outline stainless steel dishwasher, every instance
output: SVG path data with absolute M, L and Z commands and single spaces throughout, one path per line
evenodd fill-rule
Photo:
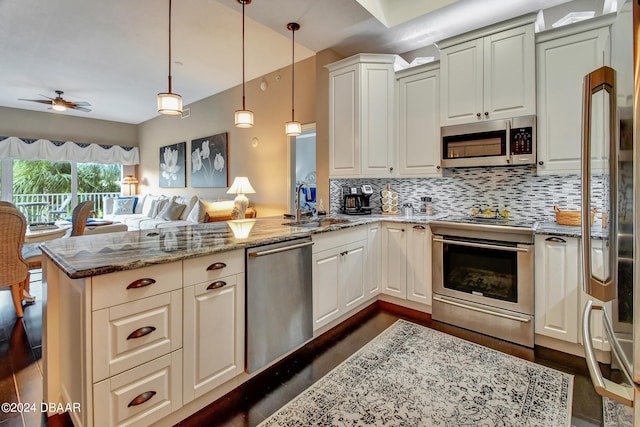
M 247 267 L 246 310 L 246 371 L 250 374 L 311 339 L 313 335 L 312 292 L 312 254 L 311 247 L 313 243 L 309 237 L 247 249 L 246 253 Z

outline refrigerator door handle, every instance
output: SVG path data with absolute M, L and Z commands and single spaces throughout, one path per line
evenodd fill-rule
M 582 332 L 583 344 L 585 351 L 585 357 L 592 382 L 597 393 L 601 396 L 607 397 L 619 402 L 629 407 L 633 407 L 634 397 L 634 387 L 615 383 L 603 377 L 598 364 L 592 344 L 591 332 L 590 328 L 591 324 L 591 314 L 593 310 L 603 310 L 603 316 L 605 327 L 609 336 L 611 347 L 614 354 L 622 364 L 624 373 L 628 378 L 628 362 L 625 357 L 615 336 L 612 334 L 613 330 L 602 305 L 594 305 L 590 299 L 585 306 L 583 314 Z
M 609 253 L 608 260 L 608 277 L 605 278 L 607 269 L 604 269 L 602 278 L 594 277 L 592 269 L 591 254 L 591 202 L 590 198 L 591 186 L 591 142 L 592 112 L 593 108 L 592 97 L 602 91 L 608 92 L 609 106 L 608 123 L 606 127 L 609 131 L 608 140 L 609 180 L 609 212 L 602 212 L 612 219 L 617 218 L 617 155 L 618 151 L 616 133 L 616 99 L 615 70 L 607 66 L 603 66 L 585 76 L 584 80 L 583 117 L 581 167 L 582 204 L 581 209 L 581 230 L 584 282 L 584 291 L 599 300 L 606 302 L 616 298 L 616 282 L 615 278 L 617 249 L 616 236 L 617 231 L 615 226 L 610 225 L 606 231 L 610 234 L 607 242 Z

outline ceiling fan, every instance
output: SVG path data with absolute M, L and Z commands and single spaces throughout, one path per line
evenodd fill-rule
M 84 107 L 91 106 L 91 104 L 87 102 L 76 102 L 68 101 L 62 98 L 63 91 L 59 90 L 54 91 L 57 95 L 54 99 L 44 95 L 39 95 L 48 99 L 24 99 L 20 98 L 20 100 L 35 102 L 51 105 L 51 108 L 57 111 L 64 111 L 67 109 L 73 109 L 86 112 L 90 112 L 92 110 Z

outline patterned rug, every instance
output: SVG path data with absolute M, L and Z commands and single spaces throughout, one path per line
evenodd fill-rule
M 402 320 L 397 322 L 261 424 L 262 427 L 283 426 L 540 426 L 570 426 L 573 383 L 573 376 L 545 367 L 424 327 Z
M 603 397 L 603 423 L 604 427 L 633 427 L 633 409 L 606 397 Z

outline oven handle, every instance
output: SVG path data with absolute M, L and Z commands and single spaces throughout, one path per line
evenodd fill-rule
M 434 242 L 444 243 L 451 244 L 489 249 L 503 250 L 507 251 L 518 252 L 525 252 L 527 253 L 531 251 L 531 247 L 516 247 L 497 245 L 478 243 L 445 239 L 438 236 L 434 236 L 433 239 Z
M 455 306 L 482 313 L 500 317 L 521 322 L 526 323 L 530 322 L 530 319 L 501 313 L 472 306 L 460 303 L 438 296 L 433 296 L 433 299 L 439 302 Z

